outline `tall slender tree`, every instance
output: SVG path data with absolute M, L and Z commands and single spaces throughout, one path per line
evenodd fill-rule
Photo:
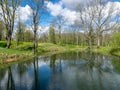
M 116 26 L 119 16 L 118 18 L 119 14 L 119 10 L 120 8 L 114 8 L 115 6 L 114 2 L 113 4 L 108 1 L 110 0 L 90 0 L 90 1 L 88 0 L 88 3 L 87 4 L 83 6 L 78 8 L 79 10 L 81 22 L 82 23 L 81 26 L 82 27 L 88 32 L 85 32 L 89 34 L 86 34 L 88 38 L 90 47 L 91 47 L 91 46 L 93 42 L 92 41 L 93 36 L 94 38 L 94 34 L 96 34 L 96 44 L 99 48 L 102 44 L 102 37 L 104 32 L 107 31 L 111 30 Z
M 6 35 L 7 33 L 6 37 L 7 35 L 7 48 L 10 48 L 11 44 L 11 41 L 14 28 L 15 16 L 17 8 L 20 4 L 21 0 L 0 0 L 0 5 L 2 12 L 1 14 L 6 28 L 7 32 Z
M 37 33 L 40 22 L 42 16 L 45 10 L 44 7 L 45 9 L 44 5 L 45 1 L 48 1 L 46 0 L 30 0 L 30 4 L 32 11 L 32 23 L 33 29 L 32 27 L 34 34 L 33 46 L 33 50 L 34 54 L 37 54 L 38 51 L 37 50 L 38 46 Z
M 0 21 L 0 41 L 1 41 L 4 35 L 3 32 L 4 34 L 4 26 L 2 21 Z
M 55 31 L 53 27 L 50 27 L 49 30 L 49 39 L 51 43 L 55 44 L 56 42 L 55 35 Z

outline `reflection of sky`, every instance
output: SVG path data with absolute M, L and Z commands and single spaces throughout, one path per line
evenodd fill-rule
M 112 64 L 111 65 L 111 60 L 108 59 L 110 58 L 103 57 L 99 60 L 96 60 L 98 59 L 89 62 L 82 59 L 83 60 L 71 60 L 65 59 L 67 60 L 61 59 L 62 60 L 58 59 L 55 62 L 55 66 L 54 64 L 51 68 L 50 66 L 50 62 L 51 63 L 49 59 L 45 59 L 43 58 L 39 60 L 38 61 L 38 70 L 37 68 L 35 69 L 39 71 L 35 73 L 39 76 L 36 76 L 35 78 L 34 64 L 35 63 L 31 62 L 32 64 L 28 66 L 24 72 L 20 75 L 18 71 L 18 65 L 15 65 L 11 67 L 13 77 L 14 81 L 15 87 L 17 90 L 35 90 L 37 85 L 37 89 L 40 90 L 107 90 L 117 90 L 120 88 L 119 83 L 120 85 L 120 75 L 114 72 L 113 69 L 114 68 Z M 8 72 L 6 71 L 5 75 L 0 81 L 0 89 L 2 90 L 6 90 L 8 79 Z M 27 66 L 27 64 L 24 65 Z M 102 60 L 103 59 L 105 60 Z M 37 61 L 36 62 L 37 64 Z

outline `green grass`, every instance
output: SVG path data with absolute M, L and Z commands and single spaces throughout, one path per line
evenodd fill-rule
M 12 40 L 11 49 L 7 49 L 5 48 L 6 46 L 6 42 L 4 41 L 0 41 L 0 63 L 4 63 L 5 61 L 11 59 L 9 60 L 16 58 L 18 60 L 22 59 L 23 58 L 27 58 L 32 57 L 34 56 L 32 52 L 33 45 L 32 42 L 26 42 L 20 43 L 17 47 L 16 42 L 13 42 Z M 87 46 L 83 47 L 78 45 L 59 45 L 48 43 L 39 43 L 38 45 L 38 49 L 39 55 L 51 55 L 57 53 L 68 52 L 72 51 L 76 52 L 83 51 L 87 51 L 88 49 L 88 47 Z M 93 47 L 92 51 L 96 53 L 98 53 L 106 55 L 113 55 L 120 56 L 120 48 L 104 47 L 96 48 L 98 47 Z
M 74 51 L 81 51 L 85 49 L 85 47 L 83 47 L 75 45 L 65 45 L 63 46 L 49 43 L 39 43 L 39 44 L 38 47 L 39 45 L 38 51 L 41 53 L 45 52 L 44 53 L 48 52 L 52 53 L 56 52 L 55 53 L 59 52 L 63 52 Z
M 111 47 L 99 47 L 101 48 L 94 47 L 92 51 L 96 53 L 104 54 L 105 55 L 111 55 L 120 56 L 120 48 L 118 46 L 117 48 Z
M 0 48 L 0 64 L 1 64 L 12 61 L 16 61 L 22 59 L 30 58 L 34 55 L 31 54 L 33 53 L 29 51 L 25 51 L 12 49 Z

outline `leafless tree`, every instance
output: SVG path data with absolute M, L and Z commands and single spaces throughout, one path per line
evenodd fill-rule
M 45 9 L 44 4 L 45 1 L 48 1 L 46 0 L 30 0 L 30 6 L 32 10 L 32 23 L 33 29 L 32 27 L 34 34 L 34 38 L 33 42 L 34 46 L 33 44 L 33 50 L 34 54 L 37 54 L 38 51 L 37 50 L 38 46 L 37 33 L 39 27 L 38 27 L 40 23 L 40 21 Z
M 3 19 L 7 32 L 7 36 L 6 34 L 7 38 L 7 48 L 10 48 L 11 44 L 12 35 L 14 28 L 15 16 L 17 8 L 21 1 L 22 0 L 0 0 L 0 7 L 2 11 L 2 14 L 1 12 L 2 18 Z
M 99 48 L 102 44 L 102 37 L 104 32 L 106 31 L 113 30 L 117 24 L 118 22 L 118 17 L 119 13 L 117 9 L 120 9 L 118 8 L 114 8 L 115 6 L 116 5 L 108 3 L 109 0 L 96 0 L 94 8 L 93 8 L 95 12 L 94 23 L 94 25 L 96 29 L 95 28 L 96 32 L 95 30 L 96 34 L 97 40 L 97 45 Z M 109 8 L 107 5 L 109 4 Z
M 117 8 L 113 8 L 115 7 L 114 4 L 115 6 L 114 2 L 113 4 L 108 1 L 110 0 L 93 0 L 95 1 L 91 0 L 91 1 L 88 0 L 88 3 L 85 5 L 78 8 L 78 10 L 80 14 L 80 24 L 81 22 L 80 26 L 84 28 L 85 31 L 86 29 L 86 34 L 88 38 L 89 42 L 89 44 L 90 48 L 93 42 L 92 41 L 92 36 L 93 38 L 95 33 L 96 34 L 97 44 L 97 45 L 99 48 L 102 44 L 102 36 L 105 31 L 108 31 L 112 29 L 116 26 L 118 19 L 119 12 L 118 12 Z

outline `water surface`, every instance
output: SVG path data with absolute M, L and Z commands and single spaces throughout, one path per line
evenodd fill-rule
M 0 90 L 119 90 L 120 88 L 120 58 L 114 57 L 109 57 L 107 56 L 90 53 L 80 53 L 68 52 L 70 53 L 57 54 L 47 57 L 37 57 L 32 59 L 34 60 L 26 62 L 25 62 L 18 64 L 13 65 L 7 68 L 4 68 L 0 69 Z

